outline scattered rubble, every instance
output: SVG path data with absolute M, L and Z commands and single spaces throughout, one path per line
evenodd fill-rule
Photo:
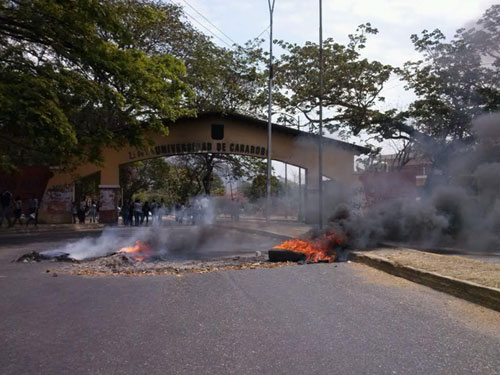
M 18 262 L 29 263 L 40 262 L 45 260 L 57 262 L 78 262 L 78 261 L 70 257 L 68 253 L 60 252 L 53 252 L 49 253 L 47 252 L 41 253 L 34 251 L 23 255 L 14 261 Z
M 118 276 L 122 275 L 133 276 L 174 275 L 179 276 L 190 273 L 196 273 L 200 274 L 217 271 L 228 270 L 250 269 L 263 268 L 274 268 L 292 265 L 296 265 L 297 263 L 286 262 L 276 263 L 270 263 L 265 255 L 255 256 L 235 256 L 206 260 L 172 261 L 161 260 L 153 261 L 137 261 L 132 257 L 126 254 L 117 253 L 112 255 L 72 264 L 64 266 L 57 271 L 76 275 L 93 276 Z
M 122 247 L 117 251 L 103 256 L 76 261 L 68 253 L 57 250 L 50 250 L 39 253 L 33 252 L 24 255 L 17 259 L 18 262 L 38 262 L 47 260 L 61 262 L 72 262 L 69 266 L 58 267 L 57 271 L 80 275 L 155 275 L 166 274 L 181 275 L 187 273 L 204 273 L 222 270 L 227 270 L 281 267 L 287 265 L 339 261 L 338 256 L 346 248 L 342 246 L 343 238 L 334 233 L 326 232 L 319 237 L 310 239 L 292 239 L 274 247 L 266 253 L 259 251 L 242 255 L 235 255 L 205 260 L 180 260 L 174 255 L 171 259 L 168 253 L 155 251 L 155 246 L 148 241 L 135 240 L 135 246 Z M 52 277 L 57 277 L 57 274 L 53 273 Z M 46 270 L 47 274 L 54 271 Z

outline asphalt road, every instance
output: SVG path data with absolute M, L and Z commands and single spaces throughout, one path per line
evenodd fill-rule
M 90 233 L 69 235 L 65 234 L 9 237 L 0 237 L 0 373 L 5 374 L 500 374 L 500 314 L 354 263 L 293 266 L 269 269 L 253 269 L 172 276 L 134 277 L 85 277 L 59 274 L 58 278 L 45 273 L 48 264 L 18 264 L 9 262 L 25 251 L 46 249 Z M 234 236 L 234 243 L 248 244 L 248 249 L 259 247 L 268 248 L 269 239 L 230 231 L 226 240 Z M 246 246 L 241 245 L 237 250 L 240 254 Z

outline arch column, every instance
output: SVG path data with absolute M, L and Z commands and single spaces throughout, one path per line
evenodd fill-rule
M 47 187 L 42 198 L 39 211 L 39 222 L 51 224 L 66 223 L 72 223 L 72 215 L 71 210 L 74 197 L 74 185 L 71 183 L 60 183 L 56 184 L 53 184 Z
M 118 221 L 118 205 L 119 193 L 120 185 L 110 185 L 100 184 L 99 187 L 99 222 L 106 224 L 116 224 Z
M 106 224 L 116 224 L 118 221 L 118 202 L 120 190 L 119 179 L 119 163 L 114 158 L 116 154 L 108 155 L 108 160 L 110 160 L 101 171 L 101 179 L 99 187 L 99 222 Z

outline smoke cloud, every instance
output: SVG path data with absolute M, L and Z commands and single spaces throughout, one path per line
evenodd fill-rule
M 500 114 L 480 116 L 473 125 L 477 142 L 474 146 L 458 151 L 454 150 L 446 157 L 447 163 L 441 163 L 439 170 L 429 171 L 427 188 L 422 190 L 420 196 L 387 200 L 364 209 L 360 215 L 353 215 L 354 210 L 348 199 L 342 198 L 343 203 L 337 205 L 330 217 L 329 224 L 346 233 L 352 246 L 361 248 L 374 247 L 385 241 L 403 242 L 424 247 L 453 247 L 482 252 L 492 252 L 500 250 L 500 161 Z M 345 195 L 345 189 L 330 194 Z
M 81 260 L 90 259 L 110 255 L 125 247 L 135 246 L 137 240 L 148 244 L 151 251 L 153 260 L 170 260 L 207 259 L 215 257 L 232 255 L 236 253 L 251 253 L 271 244 L 264 243 L 241 241 L 241 237 L 223 228 L 213 225 L 215 221 L 215 202 L 204 196 L 193 198 L 190 205 L 183 208 L 178 212 L 171 213 L 183 222 L 179 223 L 164 219 L 162 224 L 145 227 L 124 227 L 106 228 L 97 238 L 87 237 L 58 248 L 40 253 L 46 256 L 56 256 L 67 253 L 71 259 Z

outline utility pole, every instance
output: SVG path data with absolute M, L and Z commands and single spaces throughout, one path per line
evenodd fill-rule
M 288 185 L 287 180 L 288 182 L 287 173 L 287 165 L 288 165 L 285 161 L 285 219 L 289 218 L 288 217 Z
M 271 180 L 272 166 L 271 151 L 272 147 L 271 143 L 272 127 L 272 97 L 273 65 L 273 14 L 274 10 L 275 0 L 268 0 L 269 11 L 270 19 L 270 50 L 269 65 L 268 100 L 268 127 L 267 150 L 267 168 L 266 191 L 266 221 L 268 222 L 270 218 L 271 202 Z
M 319 125 L 318 148 L 318 178 L 319 182 L 318 199 L 318 211 L 319 219 L 318 223 L 321 230 L 323 226 L 323 196 L 322 173 L 323 173 L 322 156 L 323 114 L 323 48 L 322 25 L 322 0 L 319 0 Z
M 302 220 L 302 183 L 301 179 L 302 171 L 301 167 L 298 167 L 298 178 L 299 190 L 298 188 L 299 196 L 299 204 L 298 217 L 298 221 L 301 222 Z M 300 130 L 300 118 L 301 117 L 297 116 L 297 130 L 301 131 Z

